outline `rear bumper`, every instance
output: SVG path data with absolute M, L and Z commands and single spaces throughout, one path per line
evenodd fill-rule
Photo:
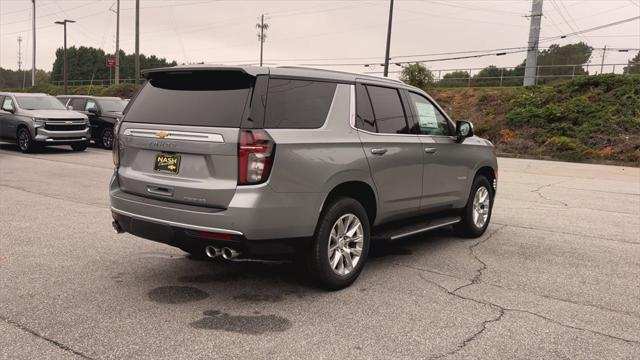
M 168 227 L 194 231 L 202 231 L 226 234 L 249 241 L 297 238 L 312 237 L 318 219 L 322 197 L 316 193 L 278 193 L 266 184 L 238 188 L 227 209 L 215 209 L 174 203 L 125 193 L 120 190 L 116 174 L 111 179 L 110 193 L 111 209 L 114 216 L 130 218 L 150 224 L 156 224 L 160 227 Z

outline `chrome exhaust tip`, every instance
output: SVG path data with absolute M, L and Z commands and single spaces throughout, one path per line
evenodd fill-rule
M 221 255 L 222 254 L 222 250 L 213 246 L 210 245 L 205 247 L 205 253 L 207 257 L 211 258 L 215 258 Z
M 227 260 L 230 260 L 236 258 L 240 255 L 240 252 L 230 248 L 226 247 L 225 246 L 222 250 L 222 257 Z
M 112 222 L 112 226 L 116 234 L 120 234 L 125 232 L 117 221 L 113 220 Z

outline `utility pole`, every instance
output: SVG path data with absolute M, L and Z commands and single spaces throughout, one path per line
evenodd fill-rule
M 601 63 L 600 74 L 603 74 L 603 69 L 605 60 L 605 56 L 607 48 L 606 44 L 603 49 L 602 58 Z
M 115 84 L 119 84 L 119 63 L 120 65 L 119 58 L 119 35 L 120 13 L 120 0 L 117 0 L 116 17 L 116 40 L 115 61 Z
M 260 65 L 262 68 L 263 64 L 263 46 L 266 38 L 266 34 L 263 32 L 269 28 L 269 24 L 264 23 L 264 14 L 262 14 L 260 19 L 260 23 L 255 25 L 259 30 L 260 28 L 260 33 L 258 34 L 258 38 L 260 42 Z
M 139 37 L 140 39 L 139 30 L 139 22 L 140 4 L 140 0 L 136 0 L 135 11 L 135 55 L 134 60 L 135 66 L 135 85 L 139 84 L 140 76 L 140 68 L 139 47 Z
M 67 57 L 67 23 L 75 23 L 75 21 L 66 19 L 62 21 L 56 21 L 55 24 L 63 25 L 64 29 L 64 48 L 63 71 L 63 85 L 64 91 L 63 89 L 64 94 L 68 94 L 67 79 L 67 62 L 68 64 Z
M 384 77 L 388 77 L 388 71 L 390 55 L 390 46 L 391 38 L 392 22 L 393 14 L 394 0 L 390 0 L 390 5 L 388 23 L 388 27 L 386 43 L 386 48 L 384 66 L 384 71 L 383 75 Z
M 18 44 L 18 70 L 19 72 L 23 70 L 21 68 L 22 64 L 22 55 L 21 48 L 22 36 L 18 36 L 17 38 Z
M 31 86 L 35 86 L 35 82 L 36 62 L 36 5 L 35 0 L 32 0 L 33 7 L 32 14 L 33 12 L 32 29 L 33 42 L 32 63 L 32 73 Z
M 532 0 L 532 8 L 530 16 L 530 25 L 528 47 L 525 69 L 525 73 L 524 77 L 523 86 L 532 86 L 536 84 L 537 62 L 539 38 L 541 27 L 541 23 L 543 4 L 543 0 Z

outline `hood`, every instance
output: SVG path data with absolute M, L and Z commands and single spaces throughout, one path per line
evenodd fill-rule
M 86 120 L 87 116 L 78 112 L 74 111 L 66 110 L 21 110 L 22 114 L 24 115 L 42 118 L 53 119 L 71 119 Z

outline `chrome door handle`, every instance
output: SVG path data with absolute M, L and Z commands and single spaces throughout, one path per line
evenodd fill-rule
M 424 149 L 425 153 L 429 154 L 433 154 L 437 153 L 437 148 L 426 148 Z
M 372 150 L 371 148 L 371 153 L 375 155 L 384 155 L 388 150 L 385 148 L 373 148 Z

